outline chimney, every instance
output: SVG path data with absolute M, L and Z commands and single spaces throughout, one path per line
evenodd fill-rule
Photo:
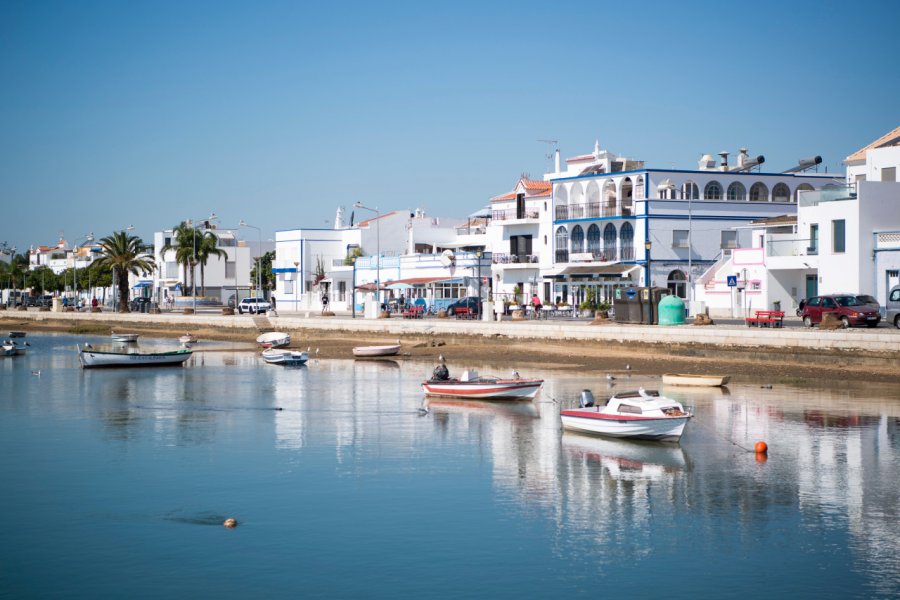
M 724 171 L 728 170 L 728 151 L 722 151 L 718 153 L 721 158 L 720 170 Z
M 560 151 L 558 147 L 555 151 L 555 168 L 554 172 L 558 174 L 561 170 L 561 162 Z

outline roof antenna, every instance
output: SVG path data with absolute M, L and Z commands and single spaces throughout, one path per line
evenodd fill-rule
M 545 158 L 550 162 L 552 170 L 554 164 L 555 154 L 558 150 L 558 140 L 544 139 L 538 139 L 537 141 L 548 145 L 550 150 L 548 154 L 545 154 Z

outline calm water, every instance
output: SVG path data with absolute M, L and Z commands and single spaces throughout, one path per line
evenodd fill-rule
M 324 360 L 296 370 L 267 366 L 251 353 L 198 352 L 185 368 L 81 371 L 72 346 L 83 338 L 31 334 L 28 356 L 0 359 L 0 594 L 9 597 L 378 597 L 401 598 L 646 597 L 898 597 L 900 587 L 900 390 L 883 385 L 862 389 L 731 386 L 730 391 L 671 392 L 697 410 L 679 447 L 616 442 L 561 433 L 555 399 L 572 405 L 582 386 L 604 396 L 606 380 L 528 371 L 549 380 L 534 404 L 433 403 L 425 416 L 416 413 L 423 400 L 418 384 L 431 364 Z M 760 438 L 771 446 L 767 463 L 742 450 Z M 634 373 L 617 388 L 657 385 Z M 231 515 L 242 523 L 235 531 L 220 526 Z

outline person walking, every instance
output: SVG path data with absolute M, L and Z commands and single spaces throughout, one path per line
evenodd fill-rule
M 327 311 L 328 313 L 328 308 L 329 300 L 327 292 L 322 293 L 322 301 L 321 299 L 322 307 L 322 312 L 323 316 Z
M 539 296 L 535 293 L 532 298 L 533 312 L 533 319 L 540 319 L 541 315 L 542 304 Z
M 270 295 L 271 305 L 271 312 L 273 316 L 279 316 L 277 312 L 276 305 L 276 298 L 274 294 L 274 293 Z

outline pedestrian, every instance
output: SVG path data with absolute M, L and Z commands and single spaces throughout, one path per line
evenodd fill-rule
M 91 301 L 91 305 L 92 309 L 96 309 L 98 305 L 98 301 L 96 297 L 93 297 Z
M 273 316 L 278 316 L 278 314 L 276 308 L 276 298 L 274 294 L 274 293 L 270 295 L 271 305 L 271 311 Z
M 62 303 L 64 309 L 68 307 L 68 297 L 64 295 Z
M 402 312 L 404 309 L 406 301 L 404 295 L 401 293 L 399 297 L 398 302 L 399 310 Z
M 323 316 L 327 311 L 328 313 L 328 308 L 329 300 L 327 292 L 326 292 L 322 294 L 322 301 L 321 299 L 322 307 L 322 312 Z
M 532 298 L 532 302 L 534 313 L 534 319 L 540 319 L 542 304 L 539 296 L 535 293 Z

